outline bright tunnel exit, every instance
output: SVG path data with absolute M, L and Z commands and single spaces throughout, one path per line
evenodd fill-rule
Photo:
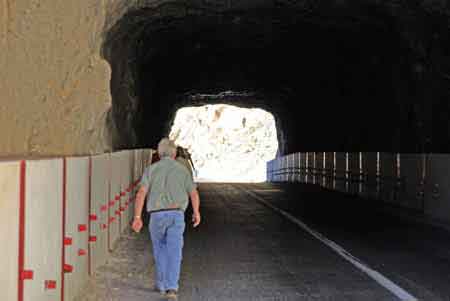
M 273 114 L 258 108 L 243 108 L 222 104 L 195 107 L 185 107 L 178 110 L 170 134 L 170 138 L 175 140 L 176 144 L 188 149 L 191 154 L 195 169 L 195 180 L 202 182 L 262 182 L 266 180 L 266 162 L 275 158 L 278 148 L 277 130 Z

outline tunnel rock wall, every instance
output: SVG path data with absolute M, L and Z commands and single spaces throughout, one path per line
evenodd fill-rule
M 450 150 L 448 143 L 449 133 L 448 127 L 450 71 L 450 44 L 448 32 L 448 23 L 450 12 L 448 1 L 379 1 L 323 0 L 319 1 L 261 0 L 102 0 L 68 1 L 46 0 L 2 0 L 0 4 L 0 94 L 0 125 L 2 137 L 0 156 L 99 153 L 111 149 L 151 145 L 163 134 L 156 129 L 163 129 L 180 105 L 167 93 L 162 93 L 161 88 L 167 81 L 157 73 L 146 73 L 146 81 L 142 81 L 142 74 L 152 69 L 149 63 L 155 54 L 171 44 L 166 41 L 159 40 L 164 47 L 159 50 L 144 41 L 154 38 L 152 34 L 159 33 L 159 39 L 166 39 L 163 34 L 182 19 L 193 18 L 193 24 L 176 28 L 176 35 L 191 26 L 197 26 L 196 20 L 219 22 L 227 19 L 236 26 L 231 29 L 245 42 L 245 32 L 259 27 L 267 31 L 261 37 L 255 32 L 255 42 L 263 49 L 273 25 L 285 28 L 299 22 L 320 27 L 322 31 L 345 30 L 353 32 L 367 28 L 382 28 L 373 44 L 400 54 L 383 62 L 383 57 L 368 54 L 366 67 L 382 64 L 392 64 L 385 77 L 392 84 L 379 98 L 389 98 L 377 114 L 384 117 L 387 111 L 391 122 L 378 139 L 376 126 L 338 137 L 332 131 L 324 136 L 328 128 L 340 127 L 343 131 L 353 125 L 347 116 L 331 120 L 329 115 L 322 117 L 335 125 L 321 126 L 317 124 L 306 138 L 299 136 L 299 128 L 304 128 L 315 121 L 306 120 L 304 125 L 298 124 L 301 107 L 296 101 L 302 96 L 296 89 L 297 83 L 293 81 L 271 93 L 289 99 L 288 103 L 275 101 L 265 104 L 283 123 L 286 152 L 310 149 L 369 150 L 380 144 L 377 150 L 416 151 Z M 203 79 L 189 87 L 175 87 L 176 93 L 194 90 L 200 93 Z M 352 88 L 360 86 L 356 83 L 343 88 L 337 87 L 336 91 L 346 90 L 347 96 L 360 93 Z M 223 80 L 225 88 L 234 88 L 237 84 L 229 79 L 210 77 L 208 81 Z M 241 81 L 238 86 L 254 88 L 249 82 Z M 257 16 L 261 11 L 267 15 L 255 20 L 246 16 Z M 391 38 L 384 40 L 379 37 L 391 32 Z M 272 13 L 278 16 L 271 21 L 265 21 Z M 369 30 L 365 33 L 369 42 L 373 32 Z M 140 63 L 149 65 L 147 70 L 142 70 Z M 397 36 L 398 41 L 392 45 L 392 36 Z M 320 144 L 331 138 L 329 145 Z M 356 122 L 366 120 L 361 116 Z M 258 82 L 259 88 L 266 83 Z M 341 74 L 330 74 L 339 78 Z M 218 33 L 229 27 L 224 26 Z M 144 94 L 143 87 L 149 88 Z
M 0 155 L 11 155 L 24 154 L 29 155 L 76 154 L 101 152 L 110 148 L 106 123 L 108 109 L 110 105 L 109 87 L 110 67 L 99 55 L 103 25 L 106 16 L 103 4 L 93 0 L 80 2 L 66 1 L 19 1 L 0 1 L 1 21 L 1 66 L 0 85 L 2 110 L 0 120 L 2 131 L 2 142 L 0 146 Z
M 100 57 L 100 50 L 107 12 L 107 1 L 88 0 L 83 1 L 29 0 L 0 0 L 0 127 L 1 131 L 0 156 L 27 155 L 83 154 L 103 152 L 111 148 L 109 129 L 107 124 L 108 114 L 111 105 L 109 84 L 110 76 L 110 65 Z
M 284 130 L 285 141 L 280 148 L 284 152 L 313 149 L 336 150 L 375 150 L 415 152 L 428 151 L 450 151 L 447 141 L 450 134 L 444 118 L 450 111 L 447 100 L 450 68 L 448 25 L 449 8 L 446 1 L 262 1 L 148 1 L 135 2 L 127 7 L 119 6 L 123 16 L 113 26 L 106 44 L 106 57 L 113 67 L 113 120 L 115 124 L 114 145 L 120 147 L 136 143 L 141 146 L 154 145 L 163 133 L 152 135 L 151 130 L 156 128 L 168 132 L 176 110 L 182 106 L 196 104 L 177 97 L 180 93 L 218 93 L 228 89 L 240 91 L 260 91 L 268 100 L 259 105 L 274 114 Z M 253 59 L 264 52 L 267 56 L 266 61 Z M 311 60 L 308 55 L 322 56 Z M 286 64 L 286 70 L 276 64 Z M 302 75 L 295 70 L 306 70 Z

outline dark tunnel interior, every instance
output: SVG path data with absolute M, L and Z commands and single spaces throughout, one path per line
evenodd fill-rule
M 102 53 L 112 67 L 111 90 L 113 104 L 110 119 L 113 130 L 113 148 L 154 147 L 162 135 L 167 134 L 177 109 L 187 105 L 197 105 L 211 103 L 225 103 L 248 107 L 259 107 L 271 112 L 276 118 L 281 153 L 300 151 L 374 151 L 397 152 L 449 152 L 449 78 L 450 65 L 448 25 L 445 17 L 437 17 L 421 6 L 410 6 L 410 11 L 392 10 L 385 4 L 373 4 L 369 1 L 331 1 L 328 6 L 305 6 L 304 1 L 292 1 L 279 6 L 275 0 L 268 5 L 238 7 L 231 5 L 224 10 L 212 7 L 172 3 L 128 12 L 107 34 Z

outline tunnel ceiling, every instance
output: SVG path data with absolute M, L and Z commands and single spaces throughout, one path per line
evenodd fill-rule
M 447 143 L 449 136 L 448 116 L 449 110 L 450 65 L 447 4 L 436 1 L 429 5 L 416 1 L 175 1 L 165 4 L 130 9 L 108 32 L 102 53 L 112 66 L 111 90 L 113 101 L 112 117 L 115 148 L 150 146 L 154 147 L 161 136 L 168 133 L 177 109 L 187 105 L 214 103 L 225 103 L 248 107 L 260 107 L 274 114 L 278 126 L 281 152 L 313 150 L 322 151 L 395 151 L 408 152 L 431 151 L 450 151 Z

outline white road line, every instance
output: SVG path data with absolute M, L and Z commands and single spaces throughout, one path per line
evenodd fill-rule
M 261 203 L 285 217 L 292 222 L 297 225 L 328 246 L 334 251 L 351 263 L 378 283 L 403 301 L 417 301 L 417 298 L 413 296 L 400 287 L 377 271 L 371 268 L 367 265 L 340 246 L 327 238 L 318 232 L 314 230 L 298 219 L 285 211 L 274 206 L 253 192 L 241 189 Z

